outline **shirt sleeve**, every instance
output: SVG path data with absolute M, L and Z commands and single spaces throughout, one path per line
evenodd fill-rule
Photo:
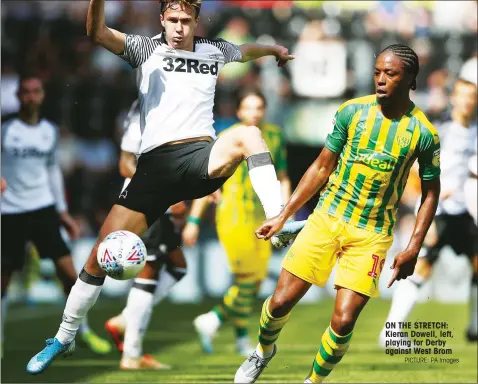
M 242 58 L 242 54 L 239 46 L 229 42 L 221 38 L 217 38 L 213 40 L 214 44 L 215 45 L 220 49 L 224 56 L 226 64 L 232 62 L 239 62 Z
M 325 147 L 335 153 L 340 152 L 346 144 L 348 133 L 348 129 L 355 112 L 355 108 L 354 105 L 347 105 L 347 106 L 339 108 L 335 115 L 332 123 L 333 125 L 333 129 L 331 133 L 326 137 Z
M 152 38 L 144 36 L 131 34 L 125 34 L 125 47 L 124 52 L 118 55 L 121 58 L 127 62 L 132 68 L 136 68 L 140 66 L 151 56 L 155 49 L 159 44 L 159 42 L 152 39 Z
M 139 121 L 131 121 L 128 126 L 123 136 L 121 143 L 121 150 L 127 152 L 137 154 L 139 151 L 141 143 L 141 133 Z
M 418 154 L 419 174 L 421 179 L 426 181 L 435 179 L 440 176 L 440 140 L 437 133 L 428 130 L 421 133 L 418 145 Z

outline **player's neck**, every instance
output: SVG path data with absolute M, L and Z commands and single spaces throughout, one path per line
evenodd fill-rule
M 455 109 L 453 109 L 451 115 L 453 121 L 457 122 L 462 126 L 466 128 L 468 128 L 470 125 L 471 118 L 466 116 Z
M 33 126 L 38 124 L 39 120 L 39 112 L 29 113 L 23 110 L 20 110 L 19 112 L 19 116 L 20 120 L 21 120 L 27 124 Z
M 394 101 L 390 100 L 388 103 L 378 104 L 379 109 L 386 118 L 391 120 L 400 118 L 410 111 L 414 105 L 410 98 L 405 100 L 400 100 Z

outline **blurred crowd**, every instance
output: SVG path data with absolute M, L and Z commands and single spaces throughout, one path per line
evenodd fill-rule
M 419 55 L 421 68 L 414 100 L 434 120 L 447 113 L 449 89 L 464 61 L 476 54 L 477 1 L 251 1 L 231 0 L 226 1 L 203 1 L 199 34 L 206 37 L 220 37 L 237 44 L 253 41 L 284 44 L 298 58 L 287 67 L 279 70 L 273 58 L 246 64 L 230 64 L 221 72 L 216 95 L 216 129 L 220 131 L 235 122 L 234 93 L 242 86 L 254 84 L 262 88 L 268 100 L 268 120 L 278 124 L 284 129 L 289 149 L 289 172 L 294 185 L 323 145 L 334 111 L 344 100 L 373 92 L 373 67 L 376 53 L 389 44 L 399 42 L 409 44 Z M 71 211 L 82 225 L 84 236 L 95 235 L 122 184 L 117 165 L 122 126 L 126 113 L 136 96 L 135 74 L 125 62 L 88 40 L 85 25 L 88 1 L 2 1 L 2 76 L 1 80 L 2 118 L 18 110 L 18 102 L 15 95 L 19 72 L 33 68 L 40 72 L 45 81 L 47 94 L 43 114 L 61 127 L 61 159 Z M 158 1 L 106 1 L 106 19 L 108 25 L 123 32 L 153 36 L 161 32 Z M 298 154 L 311 153 L 309 157 Z

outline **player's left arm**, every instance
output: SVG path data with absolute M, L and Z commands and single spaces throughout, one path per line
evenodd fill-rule
M 69 214 L 65 195 L 63 174 L 62 173 L 58 157 L 58 148 L 55 148 L 50 156 L 48 160 L 48 171 L 50 186 L 52 192 L 55 200 L 57 210 L 62 224 L 70 235 L 72 239 L 78 238 L 80 233 L 80 229 L 77 223 Z
M 287 61 L 295 59 L 295 56 L 289 54 L 288 48 L 278 45 L 266 45 L 254 43 L 249 43 L 238 46 L 241 53 L 241 57 L 240 62 L 246 62 L 267 56 L 274 56 L 278 62 L 278 66 L 281 67 L 285 65 Z
M 389 288 L 395 280 L 405 279 L 413 274 L 419 252 L 422 246 L 428 231 L 434 219 L 440 196 L 440 143 L 438 135 L 431 132 L 427 132 L 421 136 L 418 145 L 418 153 L 419 173 L 421 180 L 421 188 L 422 194 L 420 207 L 418 211 L 414 229 L 407 248 L 396 256 L 393 264 L 391 268 L 395 270 L 391 280 L 388 285 Z

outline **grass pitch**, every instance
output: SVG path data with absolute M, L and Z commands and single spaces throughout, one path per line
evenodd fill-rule
M 33 376 L 26 374 L 25 367 L 30 357 L 44 346 L 44 340 L 54 335 L 61 320 L 62 306 L 52 306 L 42 305 L 34 307 L 13 306 L 9 308 L 5 331 L 4 356 L 2 360 L 1 381 L 5 383 L 19 382 L 26 383 L 76 383 L 80 382 L 103 383 L 144 383 L 148 382 L 179 383 L 199 383 L 232 382 L 236 370 L 244 358 L 235 355 L 233 331 L 230 325 L 223 327 L 216 341 L 215 355 L 205 355 L 201 350 L 191 323 L 195 316 L 210 309 L 213 302 L 209 301 L 196 305 L 178 305 L 164 303 L 156 308 L 145 342 L 145 352 L 150 353 L 166 363 L 173 365 L 173 370 L 150 372 L 123 372 L 118 369 L 120 355 L 116 351 L 107 356 L 97 357 L 84 348 L 79 347 L 73 356 L 65 359 L 60 358 L 41 375 Z M 451 364 L 430 362 L 432 354 L 428 356 L 428 363 L 405 363 L 405 357 L 420 355 L 388 355 L 377 347 L 377 338 L 390 305 L 389 301 L 373 298 L 364 310 L 356 326 L 351 346 L 347 354 L 330 375 L 327 382 L 346 383 L 440 383 L 477 382 L 477 345 L 465 342 L 464 333 L 468 318 L 468 307 L 464 304 L 443 304 L 431 302 L 418 305 L 412 314 L 411 321 L 447 321 L 453 334 L 447 345 L 454 353 L 449 356 L 435 356 L 459 359 L 459 363 Z M 333 301 L 329 299 L 315 304 L 297 306 L 279 339 L 278 353 L 264 372 L 259 382 L 266 383 L 301 383 L 309 371 L 323 332 L 328 325 L 333 308 Z M 113 301 L 103 300 L 98 302 L 90 313 L 90 326 L 106 337 L 103 322 L 123 308 L 124 300 Z M 256 335 L 260 304 L 258 303 L 250 325 L 251 335 Z

